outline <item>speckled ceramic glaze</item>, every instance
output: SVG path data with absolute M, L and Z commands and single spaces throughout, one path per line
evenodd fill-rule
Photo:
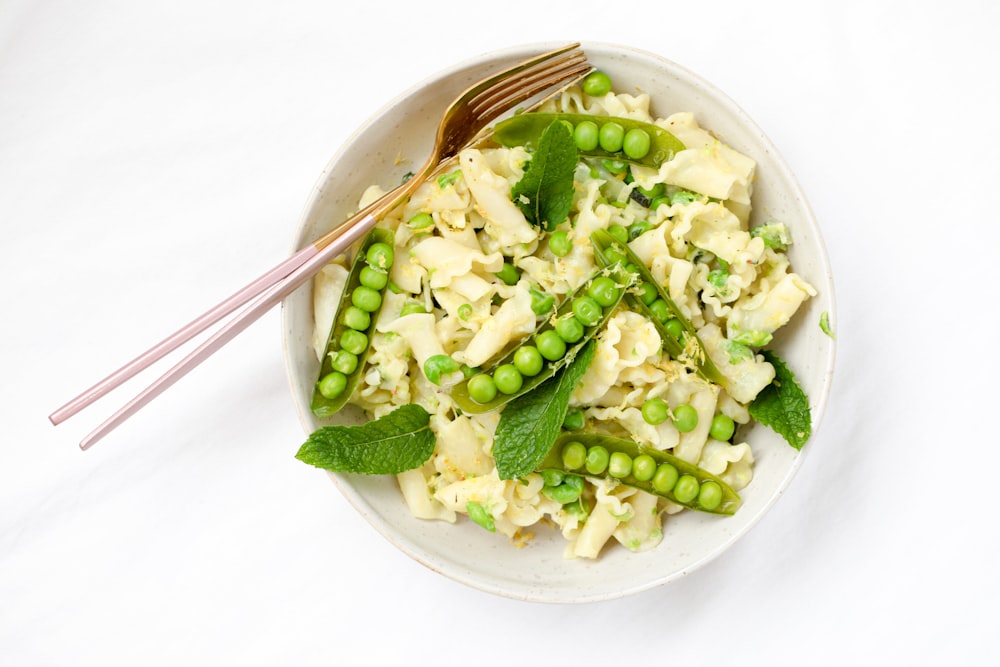
M 663 543 L 650 552 L 634 553 L 610 542 L 598 560 L 568 560 L 563 557 L 565 541 L 557 531 L 539 525 L 530 544 L 519 549 L 501 535 L 488 533 L 466 519 L 453 524 L 415 519 L 406 508 L 393 477 L 330 475 L 339 489 L 372 526 L 399 548 L 434 571 L 476 588 L 515 599 L 557 603 L 572 603 L 615 599 L 670 582 L 690 573 L 719 555 L 750 529 L 778 499 L 799 468 L 812 442 L 799 454 L 767 428 L 757 426 L 745 434 L 757 460 L 753 482 L 741 492 L 745 505 L 731 518 L 688 511 L 665 519 Z M 819 228 L 797 181 L 761 129 L 727 96 L 689 71 L 659 56 L 625 47 L 600 43 L 582 44 L 592 64 L 610 74 L 617 90 L 649 92 L 654 115 L 663 116 L 682 110 L 692 111 L 701 125 L 758 162 L 752 225 L 772 218 L 788 223 L 795 241 L 789 252 L 795 270 L 818 289 L 819 295 L 807 302 L 790 325 L 781 330 L 771 346 L 787 361 L 810 398 L 815 431 L 823 414 L 834 367 L 834 341 L 817 326 L 821 312 L 834 310 L 832 278 Z M 391 101 L 352 136 L 326 167 L 307 206 L 296 241 L 297 248 L 312 240 L 353 211 L 364 188 L 373 182 L 389 188 L 428 156 L 437 125 L 446 106 L 470 84 L 511 64 L 562 45 L 555 43 L 525 45 L 485 55 L 437 74 Z M 285 356 L 293 394 L 307 433 L 321 425 L 308 408 L 318 368 L 311 342 L 313 323 L 310 287 L 303 287 L 286 300 L 283 307 Z M 341 419 L 356 419 L 358 415 L 344 414 Z

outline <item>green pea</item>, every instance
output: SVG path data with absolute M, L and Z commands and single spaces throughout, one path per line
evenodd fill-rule
M 612 174 L 617 175 L 628 175 L 628 163 L 621 160 L 606 159 L 602 161 L 602 164 L 606 170 Z M 626 203 L 622 202 L 612 202 L 613 205 L 623 208 L 625 207 Z
M 520 271 L 512 264 L 505 262 L 500 271 L 494 274 L 503 282 L 507 285 L 510 286 L 516 285 L 520 278 Z
M 652 188 L 645 188 L 638 185 L 634 188 L 641 194 L 648 199 L 653 200 L 664 195 L 666 191 L 666 184 L 661 182 L 659 183 L 655 183 Z
M 641 454 L 634 459 L 632 463 L 632 476 L 639 481 L 648 481 L 652 479 L 656 471 L 657 467 L 656 461 L 649 454 Z
M 541 471 L 544 486 L 557 486 L 562 483 L 564 476 L 564 472 L 557 470 L 548 469 Z
M 629 455 L 623 452 L 614 452 L 610 454 L 608 466 L 608 474 L 612 477 L 619 479 L 623 479 L 631 474 L 633 465 L 633 461 Z
M 574 128 L 573 135 L 574 142 L 579 150 L 589 152 L 595 150 L 598 145 L 598 136 L 599 132 L 597 124 L 592 121 L 586 120 L 581 122 Z
M 607 230 L 610 235 L 621 244 L 627 244 L 629 240 L 627 230 L 623 225 L 617 224 L 611 224 Z
M 636 221 L 628 227 L 628 236 L 630 241 L 634 240 L 655 226 L 647 221 Z
M 482 404 L 488 403 L 494 399 L 497 393 L 497 388 L 492 376 L 485 374 L 480 374 L 473 377 L 468 380 L 467 389 L 469 395 L 472 400 Z
M 522 388 L 523 382 L 523 376 L 513 364 L 503 364 L 496 368 L 493 373 L 493 378 L 498 391 L 508 395 L 516 393 Z
M 698 421 L 698 413 L 696 409 L 688 404 L 683 404 L 673 410 L 673 422 L 678 431 L 685 433 L 693 431 L 697 427 Z
M 350 306 L 344 312 L 342 320 L 345 326 L 358 331 L 364 331 L 369 328 L 371 321 L 371 317 L 369 313 L 354 306 Z
M 521 345 L 515 352 L 513 359 L 514 365 L 521 374 L 528 377 L 533 377 L 543 370 L 544 360 L 536 347 L 529 345 Z
M 651 138 L 647 132 L 640 128 L 633 128 L 626 133 L 623 139 L 622 149 L 626 156 L 637 161 L 648 154 L 651 147 Z
M 684 331 L 683 325 L 678 318 L 668 318 L 666 322 L 663 323 L 666 331 L 670 335 L 676 340 L 680 340 L 682 338 Z
M 707 480 L 701 484 L 698 494 L 697 501 L 698 505 L 703 508 L 710 511 L 715 509 L 721 504 L 723 492 L 720 485 L 712 480 Z
M 714 415 L 709 432 L 709 436 L 714 439 L 725 442 L 729 441 L 732 437 L 735 431 L 735 423 L 733 419 L 721 413 Z
M 582 89 L 585 94 L 596 97 L 602 97 L 611 91 L 612 84 L 609 75 L 601 71 L 594 71 L 587 75 L 582 82 Z
M 561 451 L 561 460 L 564 467 L 568 470 L 579 470 L 585 466 L 587 455 L 587 449 L 583 444 L 577 441 L 572 441 L 565 444 Z
M 584 485 L 583 479 L 576 475 L 566 475 L 558 485 L 548 485 L 542 488 L 542 492 L 551 499 L 561 504 L 565 505 L 574 502 L 579 499 L 582 494 Z
M 673 490 L 673 495 L 676 500 L 681 503 L 688 503 L 695 499 L 698 495 L 700 488 L 699 482 L 693 475 L 685 474 L 678 479 Z
M 367 335 L 359 331 L 351 329 L 347 329 L 342 334 L 340 340 L 340 348 L 350 353 L 356 355 L 362 354 L 368 347 L 368 339 Z
M 351 297 L 352 304 L 362 310 L 371 313 L 377 311 L 381 305 L 382 297 L 378 291 L 364 285 L 359 285 L 353 291 Z
M 674 488 L 679 476 L 677 468 L 669 463 L 663 463 L 658 466 L 654 475 L 651 481 L 651 485 L 655 491 L 661 494 L 669 493 Z
M 567 411 L 563 421 L 562 428 L 568 430 L 580 430 L 584 428 L 585 424 L 585 416 L 582 410 L 578 408 L 572 408 Z
M 609 463 L 610 455 L 607 449 L 600 445 L 595 445 L 588 448 L 584 466 L 587 472 L 593 475 L 598 475 L 603 473 L 607 468 Z
M 427 312 L 427 311 L 423 304 L 413 301 L 408 301 L 403 306 L 401 310 L 400 317 L 411 314 L 418 313 L 422 314 Z
M 644 304 L 648 306 L 650 305 L 659 298 L 658 292 L 655 286 L 649 282 L 643 281 L 639 287 L 639 298 L 642 302 Z
M 437 354 L 429 357 L 425 360 L 423 368 L 425 377 L 435 384 L 439 384 L 443 375 L 456 372 L 460 370 L 460 364 L 448 355 L 444 354 Z
M 652 211 L 656 211 L 661 205 L 670 205 L 670 197 L 666 196 L 657 196 L 652 199 L 648 208 Z
M 577 296 L 572 303 L 572 311 L 575 317 L 585 326 L 592 326 L 598 323 L 603 316 L 603 311 L 600 305 L 592 297 L 586 296 Z
M 606 276 L 599 276 L 592 281 L 588 289 L 588 295 L 592 298 L 602 307 L 608 307 L 614 304 L 618 299 L 621 292 L 614 280 Z
M 661 398 L 655 397 L 649 399 L 644 402 L 641 408 L 641 413 L 644 420 L 651 425 L 658 425 L 664 423 L 669 417 L 669 405 Z
M 610 121 L 602 125 L 599 131 L 599 145 L 602 150 L 611 153 L 616 153 L 622 149 L 625 131 L 622 125 L 614 121 Z
M 568 237 L 567 232 L 561 230 L 553 233 L 549 239 L 549 248 L 553 254 L 559 257 L 563 257 L 569 254 L 572 249 L 572 243 Z
M 411 217 L 407 224 L 412 230 L 422 230 L 434 225 L 434 220 L 431 214 L 426 212 L 420 212 Z
M 378 269 L 387 270 L 392 266 L 394 259 L 394 252 L 392 246 L 386 243 L 378 242 L 369 246 L 366 256 L 366 261 L 369 266 Z
M 382 290 L 388 283 L 388 274 L 380 270 L 376 270 L 369 266 L 364 266 L 361 270 L 359 276 L 359 280 L 361 284 L 374 290 Z
M 585 333 L 583 324 L 574 316 L 570 315 L 558 319 L 555 324 L 554 329 L 559 336 L 567 343 L 574 343 L 580 340 Z
M 535 345 L 542 357 L 549 361 L 556 361 L 562 358 L 566 352 L 566 343 L 558 334 L 555 330 L 549 329 L 539 334 L 536 339 Z
M 669 307 L 664 299 L 658 298 L 648 305 L 651 314 L 661 323 L 666 322 L 670 317 L 670 312 Z
M 555 304 L 554 296 L 546 294 L 534 288 L 530 288 L 531 300 L 531 309 L 538 315 L 545 315 L 552 311 Z
M 609 265 L 619 263 L 623 265 L 627 262 L 627 258 L 625 254 L 615 249 L 610 249 L 605 252 L 605 256 Z
M 334 370 L 347 375 L 351 374 L 357 369 L 359 361 L 358 356 L 345 350 L 339 350 L 331 357 L 331 366 Z
M 343 373 L 336 371 L 332 371 L 323 377 L 318 384 L 318 391 L 324 397 L 331 400 L 337 397 L 346 389 L 347 379 Z

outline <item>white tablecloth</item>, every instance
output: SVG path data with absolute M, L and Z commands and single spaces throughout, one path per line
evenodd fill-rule
M 997 571 L 995 380 L 1000 370 L 995 302 L 1000 238 L 997 214 L 999 9 L 987 2 L 699 3 L 409 3 L 394 11 L 386 3 L 7 0 L 0 11 L 0 313 L 0 425 L 0 663 L 7 665 L 203 665 L 504 664 L 559 660 L 571 664 L 959 664 L 997 664 Z M 364 119 L 401 90 L 457 61 L 516 44 L 562 39 L 624 43 L 664 55 L 720 86 L 765 129 L 796 173 L 824 230 L 836 282 L 838 358 L 832 397 L 808 459 L 788 491 L 758 526 L 719 559 L 676 583 L 612 602 L 560 607 L 518 602 L 476 591 L 431 572 L 396 550 L 357 515 L 324 475 L 292 458 L 304 435 L 287 388 L 276 310 L 89 452 L 77 449 L 78 439 L 142 385 L 134 384 L 57 428 L 46 417 L 59 404 L 287 255 L 305 201 L 328 158 Z

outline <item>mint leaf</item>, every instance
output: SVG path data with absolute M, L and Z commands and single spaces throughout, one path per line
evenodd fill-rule
M 769 427 L 784 438 L 793 448 L 800 450 L 811 434 L 811 415 L 807 396 L 797 383 L 793 374 L 782 360 L 769 350 L 765 350 L 760 353 L 775 367 L 776 375 L 772 383 L 763 389 L 749 406 L 749 412 L 752 418 Z
M 395 474 L 418 467 L 430 458 L 435 446 L 435 437 L 429 426 L 430 414 L 419 405 L 412 404 L 399 407 L 394 411 L 376 420 L 357 426 L 326 426 L 315 431 L 301 447 L 296 455 L 299 460 L 316 467 L 339 472 L 370 474 Z
M 539 385 L 536 389 L 513 400 L 503 409 L 496 431 L 493 449 L 493 455 L 496 462 L 498 474 L 501 479 L 514 479 L 532 472 L 545 457 L 559 433 L 568 407 L 570 396 L 591 362 L 595 351 L 595 343 L 591 341 L 581 349 L 577 356 L 560 372 Z
M 529 222 L 548 231 L 552 231 L 569 216 L 574 190 L 574 174 L 578 160 L 578 152 L 570 129 L 562 121 L 552 121 L 541 135 L 538 147 L 531 159 L 522 178 L 512 188 L 511 197 Z

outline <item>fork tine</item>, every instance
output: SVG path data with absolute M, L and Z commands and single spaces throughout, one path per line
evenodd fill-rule
M 467 101 L 489 90 L 511 78 L 533 68 L 541 66 L 564 55 L 575 51 L 581 53 L 579 43 L 573 43 L 521 62 L 500 72 L 493 76 L 477 83 L 468 89 L 460 96 L 460 100 Z
M 496 105 L 498 99 L 507 98 L 511 92 L 533 85 L 540 81 L 548 79 L 561 72 L 568 70 L 574 70 L 580 66 L 588 64 L 586 57 L 581 50 L 562 58 L 528 69 L 508 78 L 487 90 L 483 91 L 473 99 L 469 100 L 469 106 L 475 113 L 481 108 L 488 108 Z
M 551 72 L 544 76 L 512 90 L 503 91 L 504 95 L 497 94 L 482 102 L 473 110 L 481 121 L 487 123 L 491 122 L 512 106 L 529 99 L 540 93 L 557 85 L 561 87 L 572 80 L 581 78 L 594 69 L 585 61 L 575 63 L 568 67 Z

